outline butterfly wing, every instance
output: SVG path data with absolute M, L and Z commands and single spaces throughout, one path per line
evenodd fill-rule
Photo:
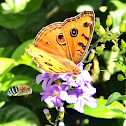
M 41 29 L 35 38 L 34 45 L 36 47 L 41 50 L 45 51 L 46 53 L 50 53 L 51 55 L 58 56 L 65 58 L 69 58 L 67 54 L 68 54 L 67 52 L 67 48 L 65 43 L 67 43 L 63 40 L 65 39 L 63 37 L 61 42 L 59 38 L 60 36 L 60 38 L 62 37 L 61 34 L 62 34 L 61 32 L 62 22 L 55 22 L 57 23 L 53 23 Z M 62 44 L 61 46 L 58 42 L 59 40 Z M 59 37 L 58 36 L 59 34 Z
M 43 69 L 48 72 L 53 73 L 72 73 L 79 74 L 80 72 L 76 65 L 78 63 L 83 59 L 88 49 L 93 31 L 94 21 L 94 13 L 89 11 L 84 11 L 84 12 L 77 16 L 69 19 L 66 19 L 63 23 L 61 22 L 57 22 L 47 26 L 41 29 L 39 33 L 37 35 L 34 42 L 34 45 L 27 49 L 26 50 L 33 58 L 40 68 Z M 86 22 L 86 29 L 83 25 L 85 25 Z M 87 27 L 88 24 L 89 27 Z M 76 35 L 77 33 L 77 37 Z
M 65 58 L 59 56 L 57 59 L 57 56 L 54 55 L 46 52 L 32 45 L 30 45 L 28 49 L 25 50 L 28 52 L 32 57 L 33 55 L 33 58 L 38 65 L 39 68 L 43 69 L 48 72 L 51 73 L 73 73 L 72 69 L 73 67 L 76 71 L 76 65 L 72 62 L 68 60 Z M 78 73 L 78 70 L 77 71 Z
M 73 73 L 73 68 L 75 72 L 80 73 L 80 71 L 74 63 L 69 60 L 69 56 L 67 52 L 68 52 L 67 48 L 66 43 L 64 40 L 64 36 L 62 36 L 61 28 L 62 26 L 62 22 L 56 22 L 41 29 L 40 31 L 37 35 L 34 42 L 34 45 L 29 47 L 30 48 L 25 50 L 31 55 L 32 56 L 33 56 L 34 61 L 38 64 L 39 68 L 43 69 L 48 72 L 53 73 Z
M 65 39 L 69 52 L 68 51 L 70 59 L 70 60 L 74 62 L 76 64 L 77 64 L 82 61 L 86 54 L 88 50 L 91 40 L 93 32 L 94 24 L 95 15 L 93 11 L 85 11 L 76 16 L 71 18 L 66 19 L 63 23 L 62 26 L 62 30 L 64 37 L 65 35 Z

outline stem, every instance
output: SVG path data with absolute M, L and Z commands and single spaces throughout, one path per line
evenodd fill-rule
M 58 112 L 56 119 L 54 123 L 54 126 L 57 126 L 58 124 L 59 117 L 59 113 Z

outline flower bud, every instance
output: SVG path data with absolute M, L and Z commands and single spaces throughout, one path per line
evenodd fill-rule
M 99 30 L 99 29 L 95 27 L 94 26 L 94 30 L 97 34 Z
M 96 18 L 94 30 L 96 33 L 99 31 L 100 25 L 100 19 L 98 18 Z
M 96 18 L 95 24 L 95 28 L 99 29 L 100 27 L 100 19 L 98 18 Z
M 105 32 L 105 33 L 102 38 L 101 40 L 103 43 L 107 43 L 106 42 L 108 38 L 108 32 Z
M 126 48 L 126 43 L 122 38 L 121 40 L 121 44 L 122 48 Z
M 100 35 L 104 35 L 105 34 L 105 30 L 102 25 L 100 25 L 99 34 Z
M 117 45 L 113 45 L 111 49 L 114 53 L 115 52 L 119 50 L 118 46 Z
M 61 85 L 61 81 L 58 79 L 57 79 L 53 82 L 55 82 L 55 84 Z
M 84 68 L 84 70 L 85 70 L 89 71 L 92 65 L 92 63 L 88 63 Z
M 93 49 L 92 49 L 90 54 L 88 58 L 88 62 L 89 62 L 93 59 L 95 54 L 95 50 Z
M 63 119 L 64 117 L 64 111 L 65 113 L 64 107 L 60 107 L 59 110 L 59 115 L 60 119 Z
M 96 50 L 98 54 L 98 56 L 101 55 L 105 47 L 105 44 L 101 44 L 101 46 L 96 47 Z
M 110 40 L 115 40 L 119 35 L 119 33 L 117 32 L 115 33 L 114 33 L 110 36 Z
M 104 13 L 105 11 L 106 13 L 107 7 L 108 6 L 101 6 L 99 9 L 100 11 Z
M 125 32 L 125 26 L 126 22 L 124 20 L 120 26 L 120 30 L 119 28 L 120 32 L 121 33 Z
M 59 122 L 59 125 L 57 126 L 65 126 L 64 122 Z
M 112 19 L 110 15 L 108 15 L 106 21 L 106 26 L 110 27 L 112 24 Z
M 122 74 L 118 74 L 117 77 L 118 81 L 123 81 L 125 79 L 123 75 Z
M 47 120 L 50 122 L 51 122 L 51 115 L 48 109 L 44 109 L 43 111 L 45 115 Z

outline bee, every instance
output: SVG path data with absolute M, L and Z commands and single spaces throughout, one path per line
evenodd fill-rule
M 7 94 L 10 96 L 29 96 L 27 95 L 32 94 L 32 87 L 25 84 L 19 84 L 19 85 L 12 87 L 8 90 Z

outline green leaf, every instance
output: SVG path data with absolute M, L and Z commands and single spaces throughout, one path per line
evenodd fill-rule
M 35 37 L 39 30 L 44 26 L 45 26 L 46 23 L 47 25 L 46 16 L 45 18 L 46 14 L 42 9 L 39 10 L 33 13 L 26 16 L 26 20 L 25 24 L 17 29 L 16 28 L 16 33 L 19 37 L 22 42 L 23 42 L 32 38 Z M 36 17 L 38 18 L 35 18 Z
M 65 11 L 76 11 L 76 10 L 79 6 L 83 6 L 87 7 L 91 9 L 92 8 L 94 10 L 98 10 L 99 8 L 102 4 L 102 0 L 94 0 L 96 1 L 92 0 L 89 1 L 85 0 L 81 1 L 83 0 L 69 0 L 65 1 L 61 0 L 58 0 L 59 4 L 60 4 L 60 8 Z M 84 8 L 83 9 L 84 11 Z
M 34 79 L 24 75 L 16 75 L 11 81 L 11 83 L 10 83 L 8 88 L 19 85 L 20 84 L 26 84 L 30 86 L 32 86 L 32 83 L 36 84 L 35 83 L 35 79 L 33 80 Z
M 7 46 L 5 47 L 1 47 L 0 50 L 0 57 L 10 57 L 14 49 L 14 46 Z
M 8 102 L 9 100 L 6 92 L 1 91 L 0 94 L 0 100 L 1 104 L 3 102 Z
M 19 46 L 20 42 L 17 36 L 15 35 L 9 30 L 2 27 L 0 27 L 0 47 L 6 50 L 6 49 L 10 47 L 11 48 L 12 46 L 13 50 L 14 52 L 14 50 L 17 46 L 18 44 Z M 5 52 L 9 54 L 6 54 L 10 57 L 12 53 L 10 52 L 10 48 L 8 53 L 8 51 Z
M 0 91 L 4 91 L 8 90 L 9 84 L 10 84 L 12 79 L 14 78 L 14 74 L 10 73 L 5 73 L 4 75 L 0 76 Z
M 114 4 L 118 10 L 126 10 L 126 3 L 119 0 L 110 0 L 110 2 Z
M 17 61 L 22 59 L 23 54 L 26 52 L 25 49 L 28 45 L 33 43 L 33 39 L 29 40 L 25 42 L 19 46 L 18 45 L 18 49 L 17 47 L 16 49 L 12 55 L 11 58 Z
M 121 44 L 122 48 L 125 48 L 126 50 L 126 43 L 122 38 L 121 40 Z M 126 17 L 126 16 L 125 15 L 125 17 Z
M 84 114 L 87 115 L 98 118 L 102 118 L 109 119 L 116 118 L 125 119 L 125 114 L 126 108 L 120 103 L 116 101 L 111 104 L 112 105 L 105 106 L 105 105 L 107 101 L 108 100 L 102 99 L 97 99 L 98 103 L 98 106 L 95 108 L 91 108 L 86 105 L 84 107 L 84 112 L 85 110 Z M 74 110 L 74 105 L 68 105 L 67 108 L 73 108 Z
M 29 126 L 27 125 L 32 126 L 39 126 L 40 124 L 38 119 L 36 115 L 30 110 L 22 106 L 18 105 L 7 105 L 9 106 L 5 106 L 0 109 L 1 116 L 0 117 L 0 122 L 1 126 L 4 125 L 8 126 L 13 125 L 24 126 L 22 125 L 27 126 Z
M 9 29 L 14 29 L 18 28 L 18 27 L 23 25 L 25 22 L 25 16 L 20 15 L 20 14 L 6 13 L 7 14 L 0 13 L 0 26 L 2 26 Z
M 0 74 L 1 76 L 4 72 L 5 75 L 5 71 L 7 73 L 8 72 L 13 68 L 19 64 L 12 59 L 8 58 L 0 58 Z
M 0 108 L 5 105 L 5 101 L 1 101 L 3 102 L 0 102 Z
M 126 66 L 122 63 L 124 62 L 118 61 L 116 63 L 117 65 L 125 75 L 126 77 Z
M 12 55 L 12 57 L 11 58 L 16 60 L 19 64 L 23 64 L 31 67 L 35 69 L 40 72 L 40 70 L 35 63 L 32 58 L 25 50 L 30 44 L 33 44 L 33 40 L 27 40 L 29 41 L 25 42 L 16 49 Z
M 30 0 L 27 4 L 24 10 L 20 12 L 22 13 L 20 14 L 30 14 L 38 10 L 42 5 L 43 0 Z
M 118 92 L 115 92 L 109 96 L 106 104 L 105 103 L 106 106 L 109 105 L 115 101 L 119 99 L 118 98 L 122 95 Z
M 118 32 L 117 28 L 119 27 L 122 21 L 122 17 L 125 17 L 123 16 L 126 11 L 126 6 L 125 8 L 126 4 L 126 3 L 119 0 L 110 0 L 110 3 L 113 3 L 109 5 L 111 6 L 110 7 L 112 11 L 109 12 L 113 20 L 113 25 L 114 29 L 113 30 L 114 32 Z
M 123 95 L 119 97 L 118 100 L 126 100 L 126 95 Z

